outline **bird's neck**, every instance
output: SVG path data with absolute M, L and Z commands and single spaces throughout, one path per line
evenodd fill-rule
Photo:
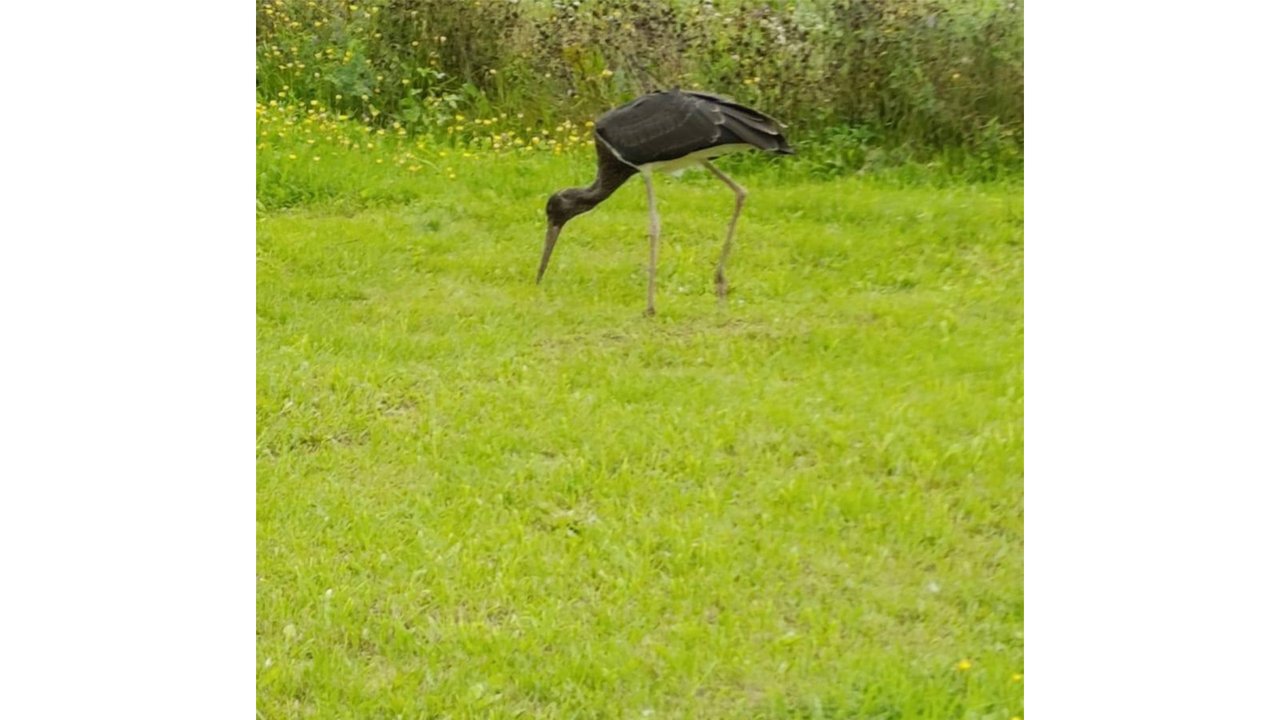
M 583 200 L 594 206 L 605 200 L 617 190 L 625 181 L 626 177 L 607 176 L 602 174 L 597 176 L 593 183 L 589 186 L 581 189 Z
M 615 192 L 629 177 L 637 172 L 635 168 L 622 162 L 612 155 L 609 151 L 597 144 L 598 162 L 597 176 L 588 188 L 583 188 L 584 198 L 593 205 L 598 204 Z

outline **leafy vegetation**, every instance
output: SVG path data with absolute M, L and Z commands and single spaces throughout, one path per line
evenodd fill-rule
M 316 101 L 324 109 L 382 127 L 403 128 L 412 134 L 441 134 L 458 116 L 498 119 L 496 129 L 517 133 L 554 127 L 565 120 L 580 124 L 621 101 L 648 90 L 674 86 L 701 87 L 727 93 L 783 118 L 800 140 L 822 130 L 854 128 L 862 146 L 922 161 L 952 147 L 1003 159 L 1003 168 L 1020 164 L 1022 136 L 1022 4 L 987 0 L 841 0 L 814 2 L 624 0 L 525 2 L 502 0 L 381 0 L 357 3 L 329 0 L 258 0 L 258 97 L 292 106 Z

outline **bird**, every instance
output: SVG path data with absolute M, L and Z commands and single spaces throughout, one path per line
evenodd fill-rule
M 547 230 L 536 282 L 540 284 L 562 229 L 569 220 L 594 208 L 621 187 L 631 176 L 639 174 L 645 182 L 648 200 L 650 246 L 646 316 L 655 315 L 657 261 L 660 225 L 652 177 L 655 171 L 677 174 L 687 168 L 702 166 L 727 185 L 735 195 L 735 206 L 715 274 L 717 295 L 723 300 L 729 291 L 725 268 L 732 247 L 734 231 L 748 192 L 710 161 L 730 153 L 754 149 L 789 156 L 795 153 L 782 134 L 783 125 L 773 118 L 722 95 L 699 91 L 676 89 L 650 92 L 603 114 L 594 122 L 594 138 L 597 157 L 597 174 L 591 186 L 559 190 L 550 196 L 546 205 Z

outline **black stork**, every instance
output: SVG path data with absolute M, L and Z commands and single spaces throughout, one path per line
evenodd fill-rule
M 652 178 L 653 171 L 676 172 L 700 164 L 730 187 L 737 199 L 715 275 L 717 294 L 723 299 L 729 291 L 724 269 L 732 246 L 734 230 L 748 192 L 711 163 L 712 158 L 753 148 L 779 154 L 795 154 L 781 133 L 781 125 L 776 120 L 723 96 L 703 92 L 674 89 L 646 94 L 601 116 L 595 123 L 595 142 L 597 153 L 597 177 L 589 187 L 564 189 L 550 196 L 546 208 L 548 228 L 536 282 L 541 281 L 562 228 L 572 218 L 590 210 L 612 194 L 633 175 L 639 172 L 646 185 L 650 217 L 649 281 L 646 314 L 654 315 L 659 222 Z

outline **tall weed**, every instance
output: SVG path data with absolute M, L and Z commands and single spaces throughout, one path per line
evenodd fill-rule
M 982 166 L 1015 166 L 1020 162 L 1023 132 L 1022 4 L 1005 0 L 793 0 L 541 0 L 374 0 L 366 3 L 324 0 L 258 0 L 258 92 L 260 100 L 295 105 L 319 104 L 334 113 L 376 126 L 438 135 L 487 136 L 499 129 L 527 135 L 567 120 L 581 122 L 640 92 L 676 86 L 714 90 L 765 109 L 786 122 L 796 137 L 833 139 L 837 152 L 820 160 L 827 173 L 860 170 L 903 157 L 937 157 L 956 152 L 980 155 Z M 493 118 L 492 126 L 455 128 L 463 119 Z

